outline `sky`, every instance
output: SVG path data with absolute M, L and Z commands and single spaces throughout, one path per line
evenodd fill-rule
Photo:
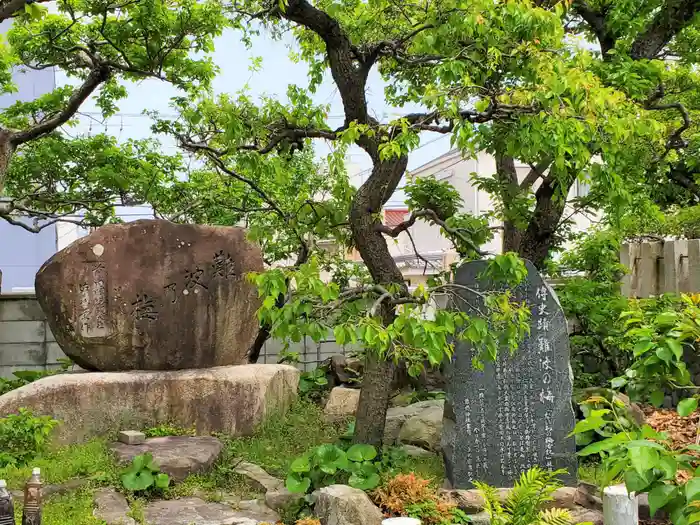
M 306 63 L 293 63 L 288 57 L 290 48 L 296 44 L 290 34 L 282 41 L 276 41 L 267 35 L 262 35 L 256 38 L 252 49 L 247 49 L 239 39 L 239 33 L 229 30 L 217 39 L 213 58 L 220 70 L 213 84 L 215 93 L 233 93 L 248 85 L 250 95 L 255 98 L 266 95 L 285 100 L 288 84 L 295 84 L 304 87 L 308 85 Z M 144 110 L 157 110 L 164 116 L 174 116 L 169 100 L 179 92 L 172 86 L 154 79 L 149 79 L 141 82 L 128 84 L 129 97 L 119 102 L 120 113 L 103 123 L 98 110 L 93 101 L 88 101 L 81 109 L 81 119 L 78 127 L 69 129 L 70 133 L 96 133 L 105 131 L 122 139 L 152 137 L 150 129 L 151 118 L 142 114 Z M 409 160 L 409 170 L 414 169 L 449 151 L 449 136 L 427 133 L 421 135 L 421 146 L 412 153 Z M 384 83 L 375 69 L 369 77 L 367 96 L 371 110 L 377 119 L 391 119 L 403 113 L 418 110 L 417 106 L 400 111 L 388 106 L 384 100 L 383 91 Z M 342 100 L 332 80 L 328 75 L 313 97 L 317 104 L 330 104 L 328 125 L 335 127 L 343 124 Z M 348 169 L 351 173 L 360 171 L 364 176 L 371 165 L 369 158 L 360 148 L 353 148 L 348 157 Z M 248 70 L 252 57 L 262 57 L 262 69 L 254 74 Z M 168 137 L 159 136 L 166 152 L 177 152 L 176 144 Z M 316 141 L 315 146 L 318 156 L 330 151 L 322 141 Z M 398 190 L 389 203 L 396 205 L 403 202 L 404 193 Z M 68 79 L 58 71 L 56 81 L 58 85 L 66 83 Z

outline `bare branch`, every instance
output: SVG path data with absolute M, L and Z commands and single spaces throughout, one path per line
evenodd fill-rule
M 514 119 L 521 115 L 537 113 L 540 110 L 534 106 L 520 106 L 500 103 L 493 98 L 486 110 L 482 111 L 470 110 L 464 110 L 459 112 L 459 119 L 471 123 L 485 123 L 494 120 L 499 120 Z M 437 110 L 429 113 L 413 113 L 405 115 L 403 118 L 409 122 L 413 128 L 423 131 L 428 131 L 446 134 L 453 132 L 457 123 L 452 120 L 448 120 L 446 124 L 441 125 L 440 123 L 447 120 Z

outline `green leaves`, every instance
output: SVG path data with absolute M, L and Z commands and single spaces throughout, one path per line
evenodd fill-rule
M 153 488 L 161 490 L 166 489 L 170 483 L 170 479 L 168 475 L 160 472 L 160 467 L 155 463 L 151 453 L 147 453 L 134 457 L 131 466 L 122 473 L 121 478 L 122 483 L 125 489 L 134 492 L 141 492 Z
M 697 409 L 698 405 L 698 399 L 696 397 L 684 399 L 678 403 L 677 410 L 679 415 L 685 417 L 690 415 Z
M 648 499 L 649 503 L 649 511 L 652 518 L 658 510 L 661 508 L 674 498 L 677 493 L 677 488 L 672 485 L 660 484 L 653 488 L 649 493 Z
M 377 457 L 377 451 L 372 445 L 356 444 L 350 447 L 347 452 L 332 444 L 325 444 L 294 460 L 290 466 L 285 485 L 290 492 L 299 493 L 305 493 L 332 484 L 346 481 L 351 486 L 364 490 L 370 490 L 378 486 L 380 481 L 377 464 L 372 461 Z
M 347 452 L 347 456 L 350 461 L 357 462 L 371 461 L 377 457 L 377 451 L 374 446 L 363 444 L 354 444 Z
M 629 458 L 631 464 L 638 474 L 642 476 L 648 471 L 652 469 L 659 461 L 659 452 L 653 448 L 649 447 L 640 446 L 638 447 L 633 447 L 628 449 Z

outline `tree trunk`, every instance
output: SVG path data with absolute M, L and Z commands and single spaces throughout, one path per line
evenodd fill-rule
M 543 270 L 551 250 L 556 244 L 558 240 L 557 236 L 566 203 L 564 198 L 557 194 L 559 190 L 557 181 L 544 180 L 536 192 L 536 206 L 527 228 L 522 236 L 518 253 L 522 257 L 531 261 L 538 270 Z
M 378 447 L 382 444 L 385 425 L 385 421 L 392 389 L 394 374 L 394 366 L 392 361 L 380 360 L 377 355 L 372 352 L 367 352 L 358 408 L 356 415 L 356 424 L 354 438 L 354 442 L 371 444 Z
M 12 132 L 0 128 L 0 197 L 4 196 L 4 192 L 7 174 L 11 160 L 15 150 L 15 146 L 11 140 Z
M 502 242 L 502 253 L 511 252 L 519 253 L 521 248 L 522 232 L 510 221 L 506 220 L 504 223 Z
M 520 191 L 514 158 L 497 151 L 495 156 L 496 158 L 496 177 L 499 182 L 500 190 L 500 198 L 506 211 Z M 511 220 L 505 217 L 502 241 L 502 252 L 519 252 L 522 233 Z
M 365 150 L 371 153 L 374 163 L 372 174 L 357 192 L 352 204 L 350 216 L 350 224 L 355 244 L 375 283 L 383 285 L 396 284 L 405 286 L 403 276 L 390 253 L 384 235 L 376 229 L 379 224 L 378 213 L 395 190 L 405 171 L 407 163 L 406 157 L 385 162 L 378 161 L 378 143 L 364 143 Z M 366 443 L 379 447 L 382 443 L 394 372 L 394 367 L 391 361 L 382 360 L 369 349 L 366 352 L 366 365 L 357 413 L 354 441 L 358 443 Z M 384 304 L 381 308 L 381 314 L 384 325 L 388 325 L 394 320 L 395 314 L 394 307 Z

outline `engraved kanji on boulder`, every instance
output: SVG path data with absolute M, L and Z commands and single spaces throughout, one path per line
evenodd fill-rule
M 247 240 L 242 228 L 182 225 L 160 220 L 142 220 L 125 224 L 104 226 L 56 254 L 43 265 L 36 277 L 37 298 L 63 351 L 80 366 L 89 370 L 111 371 L 122 370 L 169 370 L 243 364 L 259 329 L 256 313 L 261 304 L 255 286 L 244 279 L 247 272 L 263 270 L 261 250 Z

